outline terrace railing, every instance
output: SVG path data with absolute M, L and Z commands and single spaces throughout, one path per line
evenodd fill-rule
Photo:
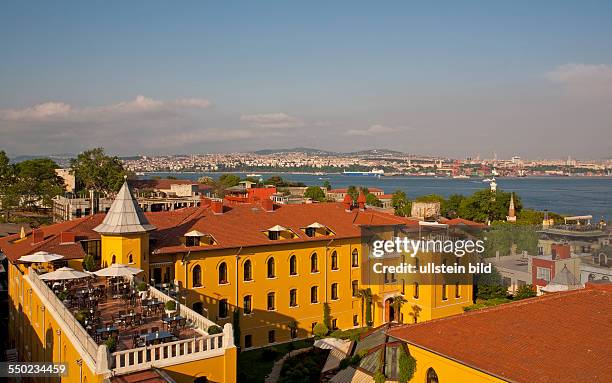
M 171 365 L 223 355 L 226 349 L 229 345 L 224 342 L 225 333 L 231 327 L 227 327 L 223 333 L 176 341 L 115 352 L 111 354 L 111 368 L 117 373 L 121 374 L 153 367 L 160 367 Z
M 179 305 L 178 310 L 181 316 L 183 316 L 195 324 L 198 329 L 205 331 L 211 326 L 215 326 L 218 325 L 214 322 L 175 300 L 152 286 L 149 287 L 150 296 L 164 302 L 170 301 L 174 301 Z
M 55 310 L 66 325 L 68 330 L 72 332 L 78 342 L 86 351 L 89 356 L 95 361 L 97 356 L 98 346 L 96 343 L 78 321 L 74 317 L 72 313 L 65 307 L 63 303 L 47 285 L 45 282 L 40 279 L 37 273 L 32 270 L 30 270 L 26 277 L 34 288 L 35 287 L 40 298 L 46 300 L 45 304 Z

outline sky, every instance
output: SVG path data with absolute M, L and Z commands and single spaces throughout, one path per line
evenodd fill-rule
M 101 146 L 114 155 L 169 154 L 243 151 L 301 146 L 340 151 L 386 148 L 417 154 L 493 157 L 558 158 L 612 158 L 612 1 L 432 1 L 426 2 L 288 1 L 148 1 L 3 1 L 0 13 L 0 149 L 13 156 L 70 153 Z

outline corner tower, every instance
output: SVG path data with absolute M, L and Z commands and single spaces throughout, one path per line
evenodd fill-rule
M 149 273 L 149 232 L 155 230 L 155 226 L 149 223 L 130 189 L 126 180 L 119 191 L 102 223 L 93 229 L 101 235 L 101 257 L 102 267 L 106 267 L 114 263 L 126 264 L 144 270 L 147 280 Z

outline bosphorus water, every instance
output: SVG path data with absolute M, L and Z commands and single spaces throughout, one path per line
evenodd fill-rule
M 522 178 L 497 178 L 498 189 L 514 192 L 520 197 L 525 207 L 540 210 L 547 210 L 567 215 L 592 215 L 594 219 L 599 220 L 602 216 L 606 219 L 612 219 L 612 178 L 608 177 L 526 177 Z M 392 193 L 396 190 L 402 190 L 411 198 L 434 193 L 447 197 L 452 194 L 470 195 L 476 190 L 488 188 L 489 184 L 484 182 L 480 179 L 457 179 L 447 178 L 395 176 L 391 177 L 347 176 L 336 174 L 317 175 L 311 174 L 285 173 L 261 173 L 264 179 L 274 175 L 280 176 L 287 180 L 304 183 L 309 186 L 314 185 L 322 185 L 325 180 L 329 181 L 334 188 L 344 188 L 350 185 L 382 188 L 387 193 Z M 197 179 L 205 175 L 217 179 L 222 173 L 148 173 L 143 177 L 148 178 L 156 176 L 162 177 L 173 176 L 180 179 Z M 233 173 L 244 178 L 247 173 Z

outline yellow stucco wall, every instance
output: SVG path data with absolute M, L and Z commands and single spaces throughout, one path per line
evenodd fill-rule
M 503 383 L 505 381 L 480 371 L 433 353 L 429 351 L 410 344 L 408 346 L 410 354 L 416 359 L 417 367 L 414 375 L 410 382 L 417 383 L 427 382 L 427 372 L 430 367 L 434 369 L 438 377 L 439 382 L 458 382 L 481 383 Z
M 120 236 L 110 235 L 101 235 L 101 261 L 102 267 L 110 266 L 113 262 L 113 256 L 116 263 L 128 265 L 144 270 L 146 279 L 148 281 L 149 266 L 149 233 L 142 233 L 140 234 L 129 234 Z

